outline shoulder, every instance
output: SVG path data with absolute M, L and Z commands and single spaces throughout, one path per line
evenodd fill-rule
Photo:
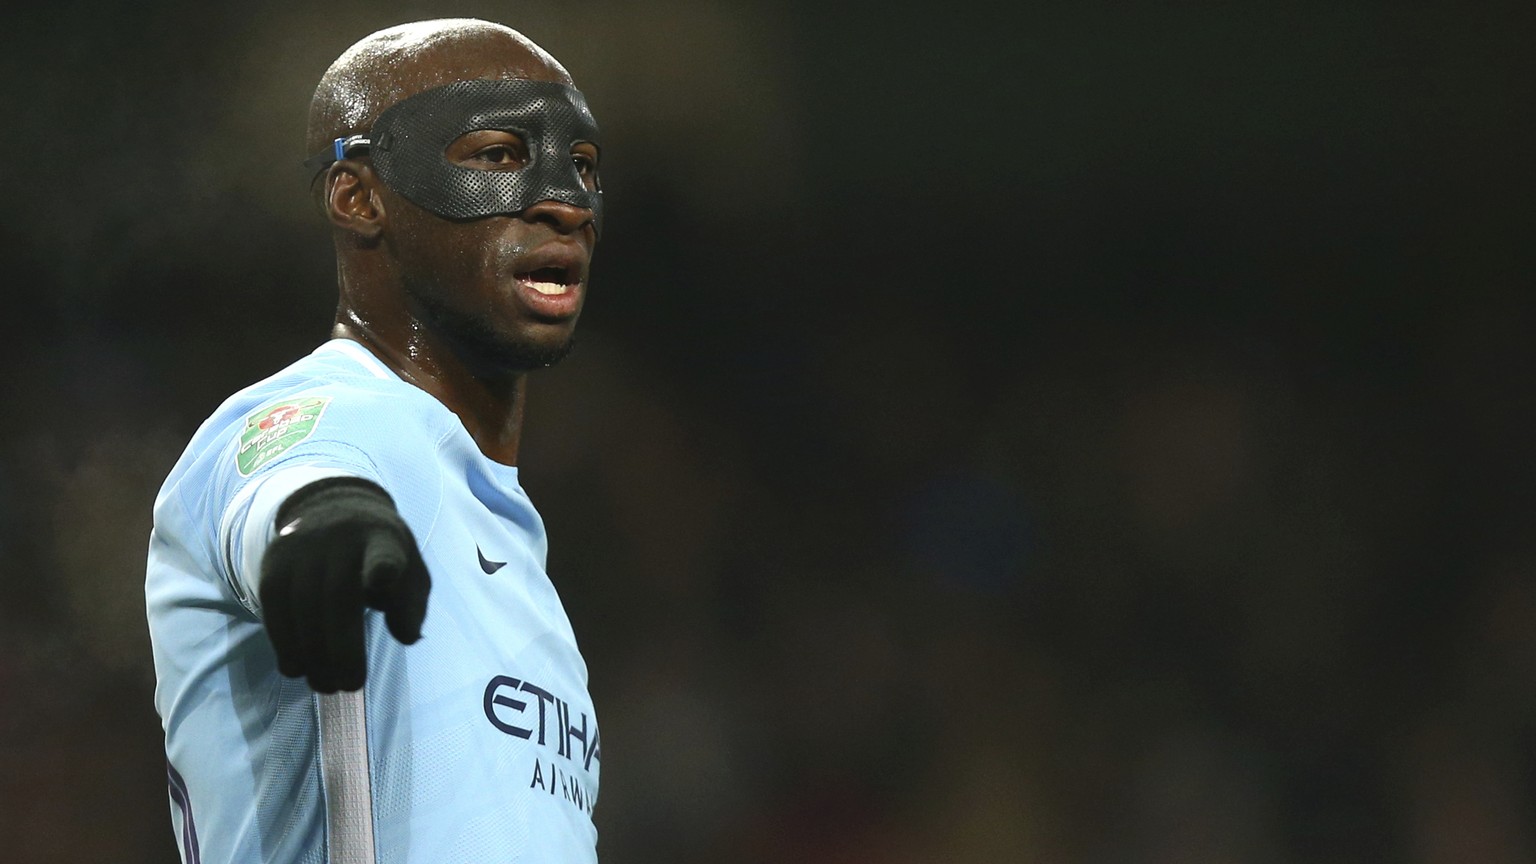
M 330 454 L 344 462 L 365 463 L 380 474 L 388 474 L 390 466 L 419 464 L 459 425 L 456 417 L 431 395 L 397 377 L 357 343 L 335 339 L 278 374 L 241 392 L 225 414 L 223 428 L 236 472 L 247 477 L 291 458 Z
M 274 481 L 277 489 L 299 477 L 350 475 L 372 480 L 391 494 L 414 531 L 430 531 L 441 503 L 444 471 L 440 450 L 459 425 L 456 416 L 429 394 L 398 378 L 357 344 L 332 341 L 280 371 L 233 394 L 201 425 L 162 487 L 154 505 L 155 530 L 163 545 L 193 551 L 203 566 L 228 577 L 239 570 L 235 564 L 246 518 L 261 490 Z
M 179 487 L 182 494 L 211 492 L 216 499 L 232 495 L 239 487 L 290 464 L 321 465 L 343 469 L 389 486 L 424 480 L 437 463 L 431 454 L 458 426 L 457 418 L 432 396 L 395 376 L 357 343 L 332 340 L 284 369 L 233 394 L 198 428 L 161 495 Z

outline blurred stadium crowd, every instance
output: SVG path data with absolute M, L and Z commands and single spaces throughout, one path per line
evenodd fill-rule
M 154 492 L 193 429 L 226 396 L 324 339 L 332 302 L 330 249 L 297 170 L 308 91 L 333 56 L 363 33 L 410 18 L 467 13 L 519 26 L 570 66 L 604 128 L 608 221 L 576 354 L 534 381 L 522 475 L 551 532 L 551 564 L 591 670 L 606 756 L 597 818 L 605 861 L 911 864 L 918 862 L 1515 862 L 1536 859 L 1536 470 L 1527 438 L 1536 421 L 1536 292 L 1531 291 L 1533 10 L 1515 5 L 1261 3 L 1238 8 L 1064 2 L 1036 8 L 766 3 L 416 4 L 332 5 L 89 7 L 6 13 L 0 165 L 9 201 L 1 220 L 6 366 L 0 389 L 0 854 L 10 862 L 173 860 L 143 612 L 142 568 Z

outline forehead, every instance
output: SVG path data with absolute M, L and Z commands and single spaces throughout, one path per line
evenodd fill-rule
M 482 79 L 523 79 L 572 85 L 571 77 L 554 59 L 531 43 L 525 43 L 503 34 L 487 34 L 479 38 L 429 41 L 401 50 L 384 62 L 380 79 L 388 84 L 377 103 L 380 110 L 417 93 L 459 81 Z
M 453 19 L 404 24 L 374 33 L 345 50 L 324 74 L 311 101 L 306 143 L 312 153 L 338 137 L 367 132 L 384 110 L 416 94 L 459 81 L 483 79 L 525 79 L 573 85 L 568 73 L 554 58 L 522 34 L 508 28 L 477 20 Z

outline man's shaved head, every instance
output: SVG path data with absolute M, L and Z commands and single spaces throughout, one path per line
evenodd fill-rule
M 484 78 L 527 79 L 573 85 L 570 75 L 558 61 L 527 37 L 509 27 L 476 19 L 439 19 L 398 25 L 369 35 L 346 50 L 323 75 L 315 91 L 309 113 L 305 152 L 319 152 L 337 138 L 368 131 L 383 110 L 410 95 L 456 81 Z
M 322 76 L 310 106 L 307 149 L 328 163 L 311 189 L 330 224 L 337 253 L 339 296 L 335 333 L 367 344 L 410 380 L 456 390 L 438 394 L 463 414 L 479 412 L 487 434 L 506 425 L 518 375 L 555 363 L 569 350 L 584 298 L 602 210 L 596 123 L 566 69 L 530 39 L 505 26 L 474 19 L 442 19 L 405 24 L 376 32 L 347 49 Z M 488 381 L 497 381 L 502 396 L 487 395 Z M 368 138 L 348 151 L 349 136 Z

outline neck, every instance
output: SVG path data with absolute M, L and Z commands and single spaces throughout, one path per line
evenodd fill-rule
M 506 465 L 516 465 L 521 434 L 525 397 L 525 373 L 493 372 L 472 368 L 451 348 L 421 332 L 414 333 L 404 341 L 386 338 L 356 316 L 348 316 L 342 309 L 330 335 L 359 342 L 402 379 L 431 394 L 456 414 L 485 457 Z

